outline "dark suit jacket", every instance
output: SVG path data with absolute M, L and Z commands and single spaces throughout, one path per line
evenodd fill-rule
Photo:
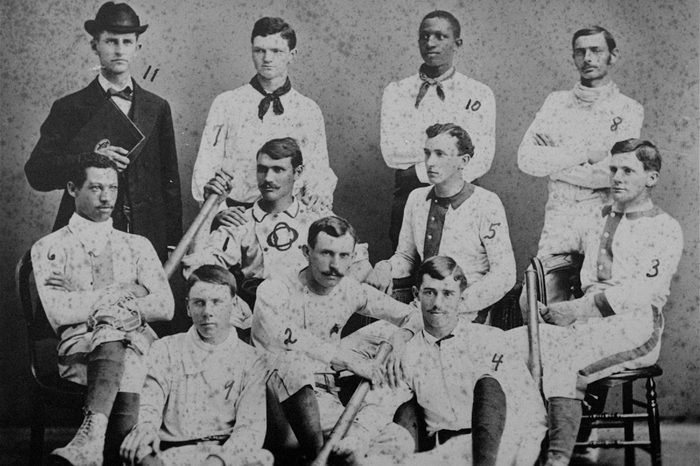
M 182 210 L 179 174 L 171 112 L 167 101 L 145 90 L 134 82 L 134 89 L 131 114 L 134 122 L 145 136 L 145 142 L 130 156 L 131 162 L 120 179 L 120 199 L 126 194 L 131 208 L 131 232 L 145 236 L 150 240 L 162 261 L 167 257 L 167 246 L 177 244 L 182 235 Z M 65 149 L 76 134 L 85 125 L 104 102 L 106 95 L 96 78 L 86 88 L 62 98 L 54 103 L 48 117 L 41 127 L 40 138 L 25 166 L 25 172 L 30 185 L 40 191 L 65 189 L 70 175 L 79 162 L 81 154 L 66 153 Z M 66 224 L 74 211 L 74 200 L 65 190 L 61 201 L 53 230 L 57 230 Z M 120 213 L 116 208 L 114 216 Z

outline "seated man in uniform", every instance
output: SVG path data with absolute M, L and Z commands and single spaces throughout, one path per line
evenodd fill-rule
M 361 445 L 344 441 L 335 449 L 339 455 L 353 453 L 362 465 L 400 464 L 405 465 L 451 464 L 470 465 L 532 465 L 537 458 L 546 428 L 544 407 L 535 383 L 523 362 L 510 351 L 501 329 L 469 323 L 458 315 L 460 295 L 467 286 L 467 278 L 453 259 L 445 256 L 435 256 L 422 263 L 416 274 L 417 283 L 413 292 L 422 309 L 424 329 L 408 342 L 402 361 L 403 379 L 415 395 L 424 413 L 431 450 L 403 457 L 372 456 L 363 458 Z
M 669 294 L 670 283 L 681 256 L 683 243 L 682 232 L 679 223 L 652 203 L 651 191 L 658 181 L 661 159 L 658 149 L 651 142 L 629 138 L 612 146 L 610 167 L 612 206 L 604 207 L 596 225 L 583 221 L 574 225 L 577 252 L 586 254 L 580 276 L 584 296 L 576 300 L 554 303 L 539 310 L 546 323 L 540 326 L 540 338 L 544 392 L 549 401 L 550 444 L 547 465 L 568 465 L 580 425 L 583 394 L 588 384 L 622 370 L 644 367 L 655 363 L 658 359 L 664 320 L 661 312 Z M 522 328 L 509 331 L 521 340 L 520 347 L 524 352 L 526 336 Z
M 106 464 L 112 464 L 118 457 L 119 444 L 136 421 L 140 391 L 145 375 L 144 356 L 156 335 L 146 322 L 172 319 L 174 303 L 168 282 L 153 246 L 143 237 L 113 229 L 111 215 L 115 205 L 118 189 L 118 172 L 115 163 L 104 155 L 86 154 L 69 178 L 66 191 L 75 199 L 75 212 L 66 226 L 39 240 L 31 249 L 38 292 L 49 322 L 59 337 L 58 354 L 60 376 L 74 382 L 87 386 L 84 420 L 77 433 L 67 446 L 54 450 L 52 459 L 57 462 L 84 465 L 103 464 L 103 450 Z
M 205 244 L 195 245 L 195 251 L 184 259 L 186 277 L 193 268 L 203 264 L 217 264 L 229 269 L 239 265 L 242 277 L 239 281 L 239 294 L 249 305 L 254 306 L 255 291 L 262 280 L 269 278 L 271 274 L 280 274 L 300 270 L 307 263 L 301 249 L 306 242 L 306 235 L 312 222 L 333 213 L 313 211 L 294 195 L 295 185 L 304 170 L 302 153 L 295 139 L 287 137 L 268 141 L 257 151 L 257 182 L 261 197 L 244 214 L 240 225 L 234 226 L 221 224 L 208 238 Z M 350 273 L 361 281 L 371 269 L 367 254 L 367 244 L 361 244 L 356 249 L 357 260 L 351 267 Z M 232 180 L 219 172 L 204 188 L 207 197 L 211 193 L 221 195 L 230 191 Z
M 302 249 L 308 262 L 307 267 L 264 281 L 259 288 L 253 318 L 252 335 L 255 345 L 268 351 L 275 371 L 269 383 L 307 459 L 314 459 L 322 447 L 324 433 L 328 433 L 344 410 L 336 389 L 336 371 L 346 370 L 379 384 L 383 377 L 381 367 L 361 353 L 371 353 L 380 339 L 391 342 L 395 354 L 401 354 L 405 343 L 422 326 L 419 313 L 412 307 L 401 303 L 373 288 L 346 275 L 352 260 L 356 239 L 355 229 L 345 220 L 338 217 L 326 217 L 316 221 L 310 226 L 307 243 Z M 390 421 L 401 400 L 394 401 L 392 391 L 375 389 L 370 392 L 350 431 L 368 444 L 379 435 L 384 439 L 402 436 L 403 443 L 393 439 L 391 443 L 413 449 L 409 433 Z M 341 340 L 340 335 L 347 320 L 354 312 L 388 321 L 374 323 Z
M 122 458 L 130 464 L 149 465 L 207 465 L 216 466 L 258 464 L 272 464 L 272 455 L 261 448 L 265 434 L 266 422 L 265 399 L 265 368 L 264 359 L 260 352 L 239 340 L 230 322 L 236 291 L 235 279 L 231 273 L 217 265 L 204 265 L 191 273 L 187 283 L 187 311 L 194 324 L 187 332 L 166 337 L 154 343 L 148 358 L 148 374 L 143 388 L 138 423 L 123 442 L 121 450 Z
M 461 313 L 472 313 L 484 310 L 501 299 L 515 283 L 515 263 L 504 209 L 498 195 L 464 181 L 461 171 L 467 166 L 474 151 L 470 137 L 464 129 L 451 123 L 433 125 L 426 129 L 427 138 L 424 148 L 426 168 L 431 187 L 419 188 L 411 192 L 407 201 L 397 249 L 390 259 L 378 262 L 375 266 L 372 282 L 382 289 L 389 287 L 393 278 L 411 276 L 422 261 L 439 254 L 452 257 L 465 272 L 469 284 L 462 294 Z M 487 316 L 485 311 L 478 321 L 483 322 Z

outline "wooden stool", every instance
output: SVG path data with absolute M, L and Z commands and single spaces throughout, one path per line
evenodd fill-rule
M 662 370 L 657 364 L 647 367 L 631 370 L 625 370 L 593 383 L 590 387 L 597 386 L 608 388 L 622 385 L 622 413 L 615 412 L 611 413 L 605 412 L 598 414 L 584 415 L 582 423 L 589 423 L 591 428 L 624 428 L 624 440 L 598 440 L 576 443 L 576 447 L 605 448 L 625 448 L 625 466 L 631 466 L 635 464 L 635 449 L 640 448 L 650 453 L 652 466 L 662 465 L 659 412 L 657 400 L 655 377 L 662 375 Z M 633 398 L 633 382 L 641 379 L 646 379 L 646 402 L 638 401 Z M 646 420 L 648 425 L 648 440 L 635 440 L 634 422 Z M 645 408 L 646 412 L 633 412 L 634 406 Z

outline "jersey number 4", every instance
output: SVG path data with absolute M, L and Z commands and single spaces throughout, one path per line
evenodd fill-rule
M 503 361 L 503 354 L 494 353 L 492 360 L 492 363 L 494 363 L 494 371 L 497 371 L 499 366 Z

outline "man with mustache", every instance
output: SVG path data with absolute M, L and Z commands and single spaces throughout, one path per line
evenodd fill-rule
M 273 459 L 270 453 L 261 449 L 265 435 L 266 422 L 265 399 L 265 382 L 266 370 L 264 358 L 259 351 L 239 340 L 231 324 L 231 316 L 235 309 L 236 283 L 232 273 L 216 265 L 205 265 L 193 271 L 187 281 L 187 313 L 192 319 L 193 325 L 187 332 L 169 336 L 155 342 L 148 357 L 148 373 L 142 392 L 138 423 L 124 441 L 121 447 L 122 458 L 129 464 L 144 466 L 175 466 L 272 465 Z
M 264 281 L 259 288 L 253 316 L 252 336 L 255 345 L 269 351 L 274 372 L 269 385 L 300 444 L 304 456 L 309 460 L 315 458 L 323 445 L 323 434 L 329 432 L 343 411 L 343 406 L 339 399 L 336 381 L 339 371 L 348 371 L 372 381 L 375 387 L 367 397 L 349 433 L 368 444 L 379 445 L 386 443 L 411 450 L 413 443 L 407 431 L 392 422 L 393 415 L 400 402 L 389 389 L 377 389 L 384 376 L 380 366 L 368 358 L 379 340 L 386 339 L 391 343 L 395 354 L 401 355 L 405 342 L 422 326 L 419 313 L 412 307 L 401 303 L 367 285 L 361 284 L 347 274 L 357 239 L 353 227 L 340 217 L 325 217 L 314 222 L 309 229 L 307 244 L 302 247 L 308 263 L 307 267 Z M 388 321 L 376 322 L 341 340 L 341 331 L 353 312 Z
M 142 46 L 139 37 L 149 26 L 140 24 L 139 18 L 131 7 L 124 3 L 107 2 L 100 7 L 94 20 L 85 21 L 84 28 L 92 37 L 90 46 L 99 59 L 99 75 L 85 88 L 56 101 L 41 128 L 40 137 L 25 166 L 25 171 L 29 185 L 40 191 L 64 190 L 69 177 L 87 153 L 94 152 L 107 156 L 116 163 L 120 179 L 120 189 L 112 214 L 114 227 L 122 231 L 143 235 L 151 241 L 161 261 L 167 260 L 168 246 L 175 247 L 182 235 L 182 211 L 178 165 L 172 117 L 168 102 L 138 85 L 132 76 L 134 62 Z M 140 129 L 146 139 L 130 152 L 125 148 L 110 144 L 110 134 L 100 135 L 105 145 L 99 144 L 94 148 L 73 149 L 71 142 L 109 100 Z M 66 225 L 74 212 L 73 200 L 68 192 L 64 191 L 53 228 L 56 230 Z
M 192 195 L 198 201 L 204 201 L 205 185 L 221 170 L 227 168 L 236 181 L 214 223 L 234 226 L 240 223 L 243 211 L 252 206 L 258 195 L 255 183 L 255 164 L 251 157 L 265 142 L 273 138 L 292 137 L 299 142 L 306 161 L 305 173 L 300 176 L 295 191 L 299 200 L 314 210 L 329 210 L 332 206 L 332 198 L 337 179 L 329 166 L 324 121 L 321 111 L 316 103 L 293 88 L 287 72 L 297 53 L 295 31 L 282 18 L 264 17 L 255 22 L 251 36 L 252 58 L 257 73 L 249 83 L 234 90 L 225 92 L 215 98 L 207 118 L 192 176 Z
M 569 465 L 581 419 L 583 394 L 588 384 L 622 370 L 646 367 L 658 360 L 664 321 L 662 309 L 669 295 L 671 282 L 682 253 L 683 243 L 682 231 L 678 222 L 653 203 L 651 192 L 658 181 L 661 162 L 659 151 L 651 142 L 637 139 L 627 139 L 612 146 L 609 164 L 612 205 L 603 207 L 593 225 L 584 216 L 574 223 L 572 241 L 578 244 L 573 251 L 585 254 L 581 275 L 583 298 L 551 304 L 539 310 L 545 322 L 539 327 L 543 377 L 543 390 L 548 402 L 550 432 L 547 466 Z M 513 342 L 519 340 L 523 356 L 527 357 L 526 328 L 508 331 Z
M 381 107 L 381 153 L 388 167 L 395 169 L 395 188 L 392 201 L 391 220 L 389 235 L 393 250 L 397 247 L 406 202 L 410 192 L 416 188 L 427 186 L 429 181 L 422 154 L 424 129 L 436 123 L 451 121 L 468 130 L 476 148 L 472 161 L 462 172 L 463 179 L 469 183 L 482 176 L 490 169 L 495 149 L 495 120 L 496 110 L 494 94 L 488 86 L 458 72 L 453 64 L 454 56 L 463 43 L 460 23 L 454 15 L 446 11 L 436 10 L 429 13 L 422 19 L 419 29 L 418 45 L 423 62 L 417 74 L 389 84 L 384 91 Z
M 406 204 L 399 242 L 394 254 L 390 259 L 378 262 L 375 266 L 372 282 L 381 289 L 389 288 L 393 278 L 412 276 L 421 262 L 435 255 L 446 255 L 453 258 L 465 272 L 469 286 L 462 292 L 461 313 L 471 313 L 473 319 L 477 311 L 482 311 L 479 321 L 484 322 L 488 313 L 487 308 L 502 298 L 515 282 L 515 264 L 505 212 L 502 203 L 496 194 L 464 181 L 463 171 L 468 168 L 475 150 L 469 134 L 461 127 L 452 123 L 432 125 L 425 130 L 427 138 L 424 142 L 424 163 L 431 186 L 416 189 L 410 195 Z
M 113 229 L 111 215 L 116 203 L 119 183 L 117 165 L 105 155 L 87 154 L 81 158 L 79 166 L 68 176 L 67 191 L 75 203 L 75 211 L 66 226 L 39 240 L 32 248 L 31 255 L 38 292 L 49 322 L 59 338 L 58 361 L 60 376 L 70 381 L 87 386 L 83 424 L 67 446 L 54 450 L 53 459 L 77 465 L 99 465 L 104 464 L 117 464 L 119 444 L 137 420 L 140 393 L 146 371 L 144 357 L 156 335 L 146 322 L 172 319 L 174 304 L 170 286 L 152 244 L 142 237 Z
M 580 78 L 572 90 L 554 92 L 549 95 L 525 134 L 518 150 L 518 167 L 529 175 L 540 177 L 548 176 L 548 198 L 545 208 L 544 224 L 538 246 L 538 256 L 559 253 L 569 247 L 568 241 L 571 236 L 571 226 L 575 220 L 584 217 L 594 224 L 602 206 L 608 202 L 609 186 L 608 168 L 609 162 L 609 149 L 616 141 L 639 137 L 644 115 L 643 107 L 636 101 L 622 94 L 609 74 L 621 56 L 611 32 L 597 25 L 576 31 L 572 38 L 573 60 Z
M 364 457 L 365 447 L 345 439 L 336 449 L 338 454 L 355 459 L 356 463 L 364 466 L 415 465 L 533 465 L 539 455 L 540 445 L 546 431 L 545 410 L 538 390 L 523 361 L 511 351 L 504 332 L 498 328 L 470 323 L 459 316 L 459 299 L 468 283 L 460 266 L 450 257 L 434 256 L 421 264 L 416 273 L 417 281 L 412 291 L 420 304 L 424 326 L 408 343 L 402 361 L 403 373 L 399 381 L 410 388 L 409 396 L 414 394 L 423 412 L 427 430 L 426 451 L 402 457 L 390 457 L 383 455 Z
M 255 292 L 261 281 L 273 275 L 297 271 L 307 263 L 301 248 L 305 245 L 309 225 L 332 212 L 312 210 L 294 195 L 295 187 L 305 170 L 304 157 L 296 140 L 290 137 L 268 140 L 257 152 L 257 181 L 260 197 L 243 215 L 243 224 L 235 227 L 223 224 L 212 232 L 204 244 L 196 243 L 194 252 L 183 260 L 185 277 L 194 268 L 203 264 L 217 264 L 228 269 L 237 268 L 239 281 L 239 294 L 252 308 L 255 300 Z M 368 260 L 367 245 L 362 244 L 355 248 L 355 258 L 349 272 L 361 281 L 371 268 Z M 205 193 L 226 194 L 238 180 L 218 174 L 205 185 Z

